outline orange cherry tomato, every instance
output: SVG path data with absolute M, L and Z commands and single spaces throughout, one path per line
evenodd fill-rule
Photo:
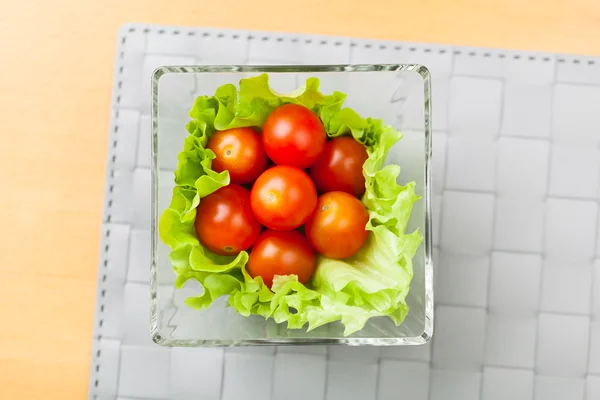
M 334 191 L 321 195 L 318 199 L 316 209 L 305 225 L 305 232 L 309 242 L 316 251 L 326 257 L 336 259 L 342 259 L 350 257 L 357 253 L 367 240 L 368 234 L 366 227 L 369 217 L 367 210 L 357 198 L 347 193 L 339 191 Z
M 229 171 L 230 178 L 230 182 L 236 184 L 245 184 L 253 181 L 265 170 L 268 159 L 262 145 L 262 141 L 259 133 L 250 127 L 243 128 L 235 128 L 222 131 L 218 131 L 211 136 L 206 147 L 215 153 L 216 157 L 212 162 L 212 167 L 216 172 Z

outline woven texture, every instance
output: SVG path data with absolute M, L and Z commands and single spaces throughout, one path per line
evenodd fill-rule
M 600 58 L 594 58 L 316 36 L 239 31 L 128 25 L 120 30 L 117 48 L 95 327 L 90 384 L 90 399 L 253 400 L 283 399 L 340 400 L 388 399 L 435 400 L 596 400 L 600 398 Z M 150 121 L 149 112 L 150 74 L 157 66 L 184 64 L 246 64 L 408 63 L 423 63 L 433 75 L 433 206 L 436 315 L 433 341 L 424 346 L 388 348 L 311 347 L 247 348 L 162 348 L 152 343 L 149 336 L 150 180 Z

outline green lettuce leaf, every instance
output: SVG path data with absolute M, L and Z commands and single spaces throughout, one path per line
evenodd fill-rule
M 258 315 L 286 324 L 291 329 L 306 327 L 311 330 L 328 323 L 339 321 L 345 326 L 345 335 L 349 335 L 363 328 L 370 317 L 387 316 L 399 325 L 408 313 L 406 298 L 413 274 L 412 259 L 422 240 L 420 232 L 405 233 L 413 204 L 420 198 L 415 194 L 414 182 L 402 187 L 396 183 L 401 169 L 395 165 L 384 166 L 386 156 L 392 146 L 403 136 L 381 120 L 361 117 L 354 110 L 342 107 L 347 96 L 339 91 L 327 96 L 319 92 L 319 79 L 309 78 L 304 86 L 290 94 L 277 94 L 270 88 L 267 74 L 240 80 L 239 90 L 232 84 L 220 86 L 213 96 L 198 96 L 190 111 L 189 133 L 179 156 L 171 205 L 162 213 L 159 223 L 160 239 L 171 248 L 170 260 L 177 275 L 176 287 L 180 288 L 191 278 L 203 284 L 203 292 L 186 300 L 188 306 L 199 309 L 207 307 L 218 297 L 228 295 L 228 304 L 243 316 Z M 229 184 L 229 172 L 216 173 L 211 167 L 215 154 L 204 146 L 215 131 L 238 127 L 261 127 L 269 114 L 276 108 L 287 103 L 300 104 L 313 110 L 322 121 L 330 138 L 349 134 L 367 147 L 368 158 L 363 167 L 366 189 L 362 201 L 371 216 L 366 228 L 370 231 L 367 243 L 355 256 L 344 260 L 334 260 L 319 256 L 314 275 L 308 285 L 300 284 L 296 275 L 276 276 L 270 290 L 259 277 L 253 278 L 245 271 L 249 253 L 244 251 L 235 256 L 219 256 L 206 249 L 198 240 L 194 227 L 196 208 L 204 197 Z

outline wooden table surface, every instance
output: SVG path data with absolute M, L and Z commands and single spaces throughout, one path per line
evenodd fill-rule
M 35 0 L 27 2 L 4 2 L 0 12 L 0 52 L 2 56 L 0 80 L 0 113 L 4 127 L 0 136 L 0 319 L 0 398 L 8 400 L 27 399 L 85 399 L 87 392 L 105 167 L 105 158 L 114 49 L 118 27 L 126 22 L 140 22 L 301 32 L 415 41 L 600 55 L 600 2 L 596 0 L 453 0 L 423 0 L 419 1 L 375 0 L 354 3 L 347 0 L 306 0 L 302 2 L 283 0 L 220 0 L 216 2 L 205 0 Z

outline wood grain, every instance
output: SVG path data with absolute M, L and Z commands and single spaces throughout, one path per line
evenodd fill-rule
M 139 21 L 174 25 L 207 26 L 358 36 L 386 39 L 590 54 L 600 54 L 600 2 L 593 0 L 503 0 L 423 0 L 419 1 L 375 0 L 364 2 L 306 0 L 302 2 L 282 0 L 221 0 L 217 2 L 204 0 L 36 0 L 27 2 L 4 2 L 0 16 L 0 49 L 2 69 L 0 76 L 0 110 L 3 126 L 0 145 L 2 195 L 0 199 L 0 393 L 1 399 L 84 399 L 87 392 L 101 215 L 112 69 L 117 29 L 124 23 Z

